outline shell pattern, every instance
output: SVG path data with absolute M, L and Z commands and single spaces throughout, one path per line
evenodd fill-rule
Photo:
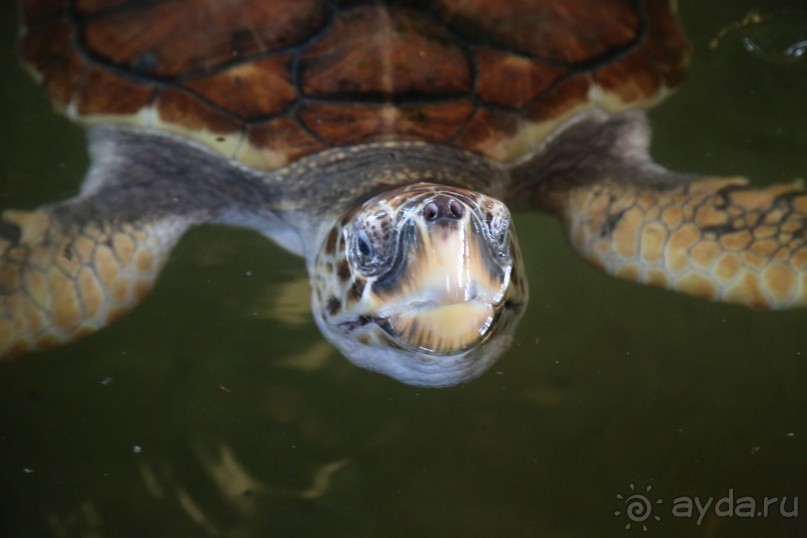
M 414 139 L 466 149 L 500 162 L 510 162 L 536 147 L 559 123 L 585 107 L 596 105 L 615 111 L 652 104 L 681 81 L 690 50 L 668 0 L 598 0 L 598 9 L 592 11 L 589 0 L 511 0 L 503 3 L 480 0 L 418 0 L 382 2 L 347 0 L 24 0 L 22 55 L 60 110 L 83 122 L 118 122 L 181 133 L 202 142 L 226 156 L 258 169 L 277 169 L 300 157 L 333 147 L 385 139 Z

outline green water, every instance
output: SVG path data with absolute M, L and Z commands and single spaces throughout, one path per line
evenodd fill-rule
M 516 219 L 534 294 L 513 349 L 483 378 L 456 389 L 419 390 L 353 367 L 324 342 L 307 313 L 308 295 L 301 262 L 253 233 L 205 226 L 182 241 L 152 295 L 124 321 L 78 344 L 0 367 L 0 537 L 336 536 L 787 537 L 807 534 L 807 311 L 766 313 L 704 302 L 611 279 L 586 266 L 568 248 L 556 222 L 541 215 L 523 215 Z M 680 0 L 682 17 L 697 50 L 688 84 L 654 113 L 656 159 L 677 169 L 751 176 L 763 183 L 807 176 L 807 58 L 787 63 L 771 49 L 755 55 L 742 48 L 743 31 L 728 32 L 714 51 L 707 44 L 722 28 L 756 8 L 779 15 L 751 35 L 771 46 L 807 28 L 804 0 Z M 15 19 L 8 1 L 0 6 L 0 206 L 29 207 L 73 193 L 87 165 L 81 131 L 56 115 L 14 60 Z M 788 497 L 787 510 L 800 495 L 799 516 L 781 517 L 776 503 L 766 517 L 707 516 L 677 517 L 671 512 L 677 496 L 725 497 L 731 489 L 735 497 Z M 656 503 L 646 533 L 622 512 L 632 485 Z

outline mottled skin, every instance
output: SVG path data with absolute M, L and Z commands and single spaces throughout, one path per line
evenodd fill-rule
M 595 119 L 582 120 L 545 149 L 551 162 L 546 164 L 539 180 L 543 185 L 536 193 L 545 207 L 558 213 L 563 221 L 572 244 L 583 256 L 597 267 L 618 277 L 672 289 L 707 299 L 763 308 L 789 308 L 807 305 L 807 195 L 801 182 L 756 188 L 742 177 L 704 177 L 672 173 L 652 163 L 647 152 L 650 128 L 635 113 L 609 119 L 605 129 Z M 577 148 L 581 145 L 589 149 L 583 157 Z
M 708 299 L 747 304 L 762 308 L 802 306 L 807 292 L 807 252 L 804 229 L 807 214 L 807 198 L 801 184 L 778 185 L 764 189 L 749 188 L 747 181 L 741 178 L 716 178 L 679 186 L 662 192 L 637 192 L 617 183 L 608 183 L 570 193 L 567 225 L 573 243 L 592 263 L 619 277 L 671 288 Z
M 315 319 L 326 337 L 356 364 L 416 385 L 446 386 L 481 375 L 507 347 L 527 299 L 527 285 L 508 208 L 552 212 L 563 222 L 573 247 L 596 266 L 617 276 L 707 298 L 771 309 L 807 305 L 807 193 L 797 184 L 754 189 L 743 179 L 672 173 L 650 161 L 647 151 L 651 133 L 640 107 L 651 105 L 680 82 L 690 52 L 670 3 L 664 0 L 602 0 L 594 10 L 586 0 L 368 2 L 299 0 L 167 1 L 147 4 L 123 0 L 24 0 L 22 55 L 60 110 L 88 124 L 92 165 L 78 196 L 28 212 L 6 210 L 0 220 L 0 356 L 14 356 L 73 340 L 105 326 L 138 303 L 152 286 L 171 249 L 189 227 L 206 222 L 252 227 L 307 260 Z

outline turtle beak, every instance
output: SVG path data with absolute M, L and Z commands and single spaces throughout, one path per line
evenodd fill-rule
M 404 262 L 391 289 L 379 289 L 377 296 L 383 306 L 379 308 L 377 322 L 395 342 L 407 348 L 436 355 L 456 355 L 474 347 L 488 339 L 504 302 L 505 293 L 509 284 L 511 266 L 496 261 L 482 231 L 482 227 L 471 209 L 458 199 L 447 195 L 439 195 L 424 204 L 420 214 L 411 219 L 401 247 Z

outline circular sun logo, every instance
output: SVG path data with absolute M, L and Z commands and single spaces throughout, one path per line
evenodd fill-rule
M 659 522 L 661 518 L 658 514 L 653 514 L 653 508 L 654 504 L 662 504 L 662 499 L 652 500 L 648 494 L 652 491 L 652 486 L 648 485 L 645 489 L 644 493 L 636 493 L 636 488 L 632 482 L 629 486 L 631 493 L 628 497 L 618 493 L 615 497 L 623 502 L 623 509 L 615 511 L 614 515 L 618 517 L 624 513 L 628 520 L 625 528 L 630 529 L 632 524 L 641 524 L 643 532 L 648 530 L 646 522 L 652 519 Z

